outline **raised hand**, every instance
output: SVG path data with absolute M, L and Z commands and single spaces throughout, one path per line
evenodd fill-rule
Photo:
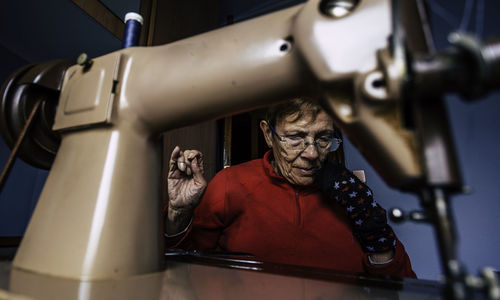
M 204 171 L 203 164 L 203 156 L 201 152 L 196 150 L 188 150 L 182 151 L 177 145 L 173 151 L 170 159 L 168 177 L 167 176 L 168 185 L 169 207 L 166 222 L 167 234 L 173 234 L 181 230 L 183 226 L 185 227 L 191 218 L 193 210 L 201 202 L 201 197 L 207 185 L 207 183 L 203 175 Z

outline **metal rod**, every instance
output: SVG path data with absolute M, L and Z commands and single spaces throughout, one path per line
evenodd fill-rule
M 25 138 L 29 129 L 30 129 L 34 119 L 39 109 L 41 103 L 41 99 L 37 99 L 29 116 L 13 148 L 5 166 L 4 167 L 0 176 L 0 195 L 2 191 L 4 186 L 4 185 L 13 166 L 21 145 Z
M 465 282 L 465 271 L 457 258 L 456 247 L 456 238 L 455 225 L 448 201 L 448 196 L 445 190 L 441 188 L 434 187 L 429 190 L 425 191 L 422 195 L 423 206 L 430 211 L 430 215 L 434 226 L 439 247 L 439 251 L 443 270 L 446 276 L 446 298 L 455 299 L 469 299 L 470 293 Z

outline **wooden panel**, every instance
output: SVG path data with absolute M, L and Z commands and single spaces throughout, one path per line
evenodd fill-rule
M 72 0 L 73 4 L 74 3 L 93 18 L 100 24 L 109 31 L 116 37 L 120 40 L 122 40 L 124 31 L 124 25 L 123 21 L 102 3 L 97 0 Z
M 218 27 L 219 13 L 219 9 L 220 5 L 218 1 L 207 1 L 199 0 L 187 1 L 165 0 L 153 0 L 152 6 L 151 23 L 155 25 L 150 29 L 149 36 L 152 37 L 152 41 L 149 45 L 161 45 L 192 36 L 212 29 Z M 171 153 L 174 147 L 178 145 L 183 149 L 196 149 L 201 151 L 204 156 L 205 170 L 205 176 L 208 181 L 212 179 L 216 172 L 217 150 L 217 130 L 216 121 L 211 121 L 206 123 L 186 127 L 174 130 L 164 133 L 163 152 L 164 163 L 163 161 L 162 190 L 163 200 L 167 201 L 167 193 L 166 178 L 168 170 L 168 165 Z
M 144 20 L 144 24 L 143 24 L 141 32 L 141 36 L 139 46 L 151 46 L 153 41 L 154 30 L 154 26 L 156 18 L 157 6 L 157 0 L 140 0 L 140 13 Z
M 22 236 L 1 236 L 0 239 L 0 248 L 6 248 L 17 247 L 19 246 L 22 239 Z
M 168 172 L 169 162 L 171 153 L 177 144 L 182 150 L 191 149 L 195 149 L 201 151 L 204 156 L 205 178 L 209 181 L 212 179 L 216 172 L 216 141 L 215 137 L 216 131 L 216 122 L 214 121 L 203 123 L 174 130 L 164 133 L 163 145 L 164 149 L 164 157 L 163 170 L 164 178 L 162 188 L 162 190 L 166 202 L 167 189 L 166 180 L 166 176 Z
M 164 0 L 157 0 L 157 11 L 154 29 L 154 34 L 153 45 L 160 45 L 168 43 L 188 37 L 220 27 L 220 1 L 206 1 L 198 0 L 186 1 Z

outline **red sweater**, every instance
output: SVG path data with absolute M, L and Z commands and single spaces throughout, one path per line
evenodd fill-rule
M 254 254 L 257 260 L 269 262 L 325 268 L 344 271 L 361 272 L 408 277 L 416 277 L 411 267 L 410 261 L 402 244 L 398 240 L 393 262 L 380 266 L 374 266 L 369 263 L 368 258 L 352 234 L 350 225 L 343 208 L 334 201 L 328 201 L 316 187 L 299 187 L 290 185 L 285 179 L 275 173 L 269 161 L 271 155 L 270 151 L 261 159 L 255 160 L 223 170 L 217 174 L 208 186 L 201 202 L 195 211 L 193 222 L 186 235 L 177 243 L 176 248 L 238 252 L 244 252 Z

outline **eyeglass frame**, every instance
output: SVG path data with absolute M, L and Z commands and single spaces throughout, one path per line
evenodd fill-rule
M 304 139 L 303 142 L 305 146 L 303 149 L 297 151 L 300 153 L 307 149 L 308 145 L 313 145 L 315 146 L 317 151 L 322 153 L 327 152 L 333 152 L 338 150 L 339 149 L 342 142 L 342 139 L 337 136 L 335 136 L 335 130 L 334 132 L 334 136 L 332 137 L 332 141 L 330 146 L 325 148 L 325 150 L 322 150 L 318 145 L 318 143 L 315 138 L 312 143 L 310 143 Z M 273 126 L 272 126 L 270 121 L 266 120 L 267 123 L 272 132 L 274 133 L 280 142 L 285 143 L 285 138 L 280 136 L 276 131 Z M 335 149 L 332 149 L 333 144 L 334 145 L 333 141 L 334 141 L 338 144 L 337 145 Z

